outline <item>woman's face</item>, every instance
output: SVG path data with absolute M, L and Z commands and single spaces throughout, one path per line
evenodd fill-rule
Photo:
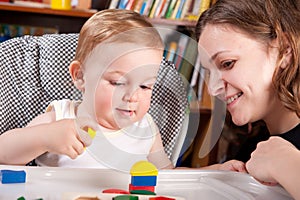
M 246 35 L 229 26 L 212 25 L 207 24 L 199 39 L 199 50 L 201 63 L 209 72 L 209 77 L 208 84 L 210 95 L 219 96 L 227 103 L 227 110 L 231 113 L 233 122 L 237 125 L 241 125 L 270 117 L 275 112 L 279 102 L 272 86 L 272 77 L 276 66 L 276 62 L 278 53 L 277 48 L 271 48 L 268 50 L 266 46 L 254 39 L 252 39 Z

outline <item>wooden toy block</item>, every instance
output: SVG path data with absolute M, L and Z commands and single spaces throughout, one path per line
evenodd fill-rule
M 146 190 L 134 190 L 130 191 L 131 194 L 146 195 L 157 195 L 155 194 L 157 193 Z
M 18 171 L 14 170 L 1 170 L 1 182 L 2 184 L 17 183 L 25 183 L 26 179 L 26 172 L 23 170 Z
M 158 196 L 156 197 L 150 197 L 149 200 L 177 200 L 175 198 L 171 198 L 162 196 Z
M 130 171 L 131 176 L 156 176 L 158 175 L 158 171 L 156 167 L 156 166 L 151 163 L 147 161 L 140 161 L 136 163 L 132 166 L 132 167 Z
M 92 139 L 96 136 L 96 131 L 91 128 L 88 128 L 88 133 Z
M 125 190 L 120 189 L 116 189 L 112 188 L 113 189 L 106 189 L 102 191 L 102 193 L 106 193 L 119 194 L 130 194 L 130 192 Z
M 131 176 L 131 184 L 134 186 L 156 186 L 157 176 Z
M 135 186 L 131 184 L 129 184 L 129 191 L 136 190 L 149 190 L 147 191 L 155 192 L 155 186 Z
M 140 198 L 138 196 L 130 195 L 120 195 L 112 198 L 114 199 L 112 200 L 137 200 Z

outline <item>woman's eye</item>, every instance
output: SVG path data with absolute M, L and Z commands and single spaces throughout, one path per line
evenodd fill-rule
M 226 61 L 221 63 L 221 68 L 224 69 L 229 69 L 233 68 L 233 67 L 235 63 L 235 62 L 236 61 L 230 60 Z

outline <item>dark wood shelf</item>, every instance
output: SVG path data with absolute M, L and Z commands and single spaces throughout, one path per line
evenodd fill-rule
M 19 5 L 12 3 L 6 3 L 0 2 L 0 23 L 11 24 L 23 25 L 34 26 L 46 27 L 57 28 L 59 31 L 59 33 L 75 33 L 79 32 L 82 26 L 88 18 L 92 16 L 96 11 L 94 10 L 80 10 L 76 9 L 68 10 L 55 10 L 50 8 L 34 7 Z
M 71 17 L 81 17 L 88 18 L 93 15 L 96 11 L 94 10 L 81 10 L 77 9 L 67 10 L 59 10 L 53 9 L 46 7 L 33 7 L 11 3 L 5 3 L 1 2 L 0 5 L 0 10 L 11 11 L 25 12 L 32 13 L 36 13 L 50 15 L 70 16 Z
M 149 21 L 154 24 L 168 25 L 175 26 L 182 26 L 191 27 L 195 27 L 197 22 L 196 21 L 180 20 L 175 20 L 160 18 L 149 18 Z

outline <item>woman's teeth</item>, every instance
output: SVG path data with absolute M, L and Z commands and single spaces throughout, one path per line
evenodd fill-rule
M 231 97 L 227 99 L 227 104 L 230 104 L 231 103 L 238 98 L 244 93 L 241 92 L 237 94 L 232 97 Z

